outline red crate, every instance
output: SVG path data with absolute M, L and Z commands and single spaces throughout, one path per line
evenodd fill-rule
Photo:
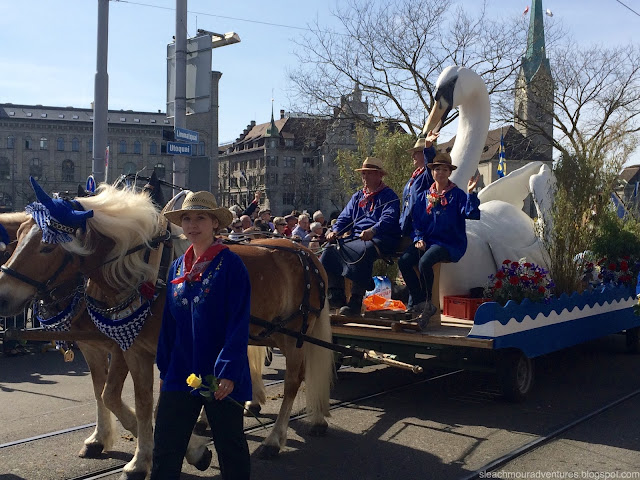
M 480 305 L 485 302 L 490 301 L 490 299 L 480 298 L 471 298 L 468 296 L 444 296 L 444 301 L 443 314 L 447 316 L 463 319 L 473 320 L 475 313 Z

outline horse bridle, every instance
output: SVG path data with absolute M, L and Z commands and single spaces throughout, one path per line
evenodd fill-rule
M 47 292 L 48 287 L 51 285 L 71 262 L 73 258 L 69 252 L 65 252 L 65 255 L 61 264 L 54 273 L 51 278 L 44 282 L 37 281 L 5 265 L 0 266 L 0 271 L 35 288 L 40 295 Z

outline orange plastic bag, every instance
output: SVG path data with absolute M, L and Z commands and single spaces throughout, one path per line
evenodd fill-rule
M 373 294 L 365 298 L 363 301 L 366 311 L 385 310 L 394 310 L 405 311 L 406 307 L 402 301 L 396 300 L 387 299 L 377 294 Z

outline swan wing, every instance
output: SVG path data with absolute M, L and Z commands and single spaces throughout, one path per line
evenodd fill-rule
M 514 171 L 483 188 L 478 194 L 479 200 L 483 203 L 494 200 L 497 200 L 508 203 L 519 209 L 523 208 L 524 202 L 530 192 L 529 189 L 530 177 L 538 172 L 544 163 L 537 161 L 528 164 Z

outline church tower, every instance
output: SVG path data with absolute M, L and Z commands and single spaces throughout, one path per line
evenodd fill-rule
M 522 59 L 520 70 L 516 81 L 514 119 L 514 124 L 517 130 L 525 136 L 536 148 L 536 152 L 548 160 L 552 161 L 552 148 L 551 143 L 545 136 L 551 137 L 553 130 L 554 86 L 549 61 L 546 55 L 542 0 L 533 0 L 530 13 L 530 21 L 527 40 L 527 50 Z

